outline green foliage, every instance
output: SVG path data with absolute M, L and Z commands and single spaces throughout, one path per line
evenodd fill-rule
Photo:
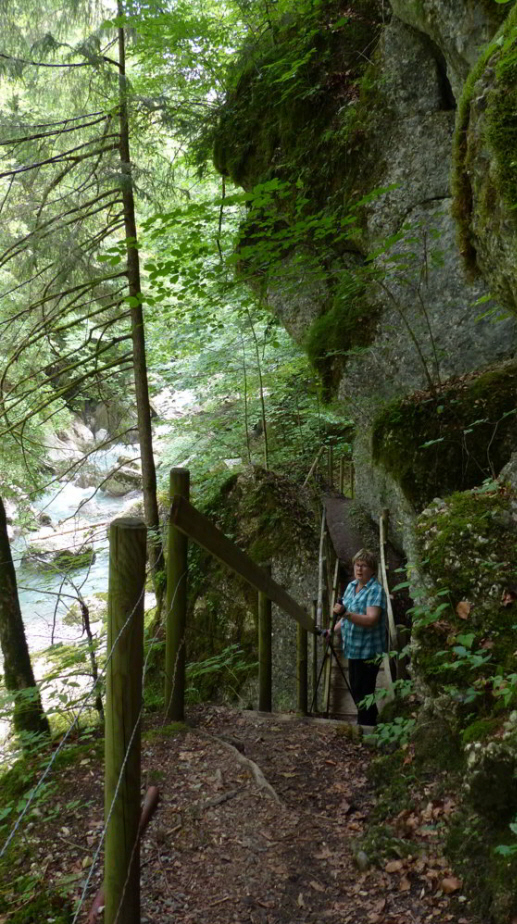
M 249 658 L 238 644 L 234 644 L 225 648 L 220 652 L 201 661 L 191 662 L 187 665 L 187 687 L 186 691 L 189 702 L 197 703 L 212 699 L 216 690 L 219 697 L 235 699 L 245 679 L 252 671 L 256 671 L 258 665 L 256 661 L 250 663 Z
M 392 402 L 375 419 L 373 431 L 373 456 L 398 481 L 409 500 L 420 510 L 433 497 L 480 485 L 484 479 L 499 473 L 517 446 L 515 423 L 515 387 L 517 380 L 517 368 L 513 365 L 505 365 L 442 387 L 436 395 L 425 393 Z

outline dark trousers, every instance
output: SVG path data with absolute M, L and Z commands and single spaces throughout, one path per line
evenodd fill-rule
M 379 664 L 360 659 L 348 659 L 350 689 L 355 703 L 358 708 L 358 724 L 375 726 L 377 721 L 378 710 L 375 704 L 367 708 L 359 708 L 359 704 L 364 697 L 375 692 L 377 675 L 379 670 Z

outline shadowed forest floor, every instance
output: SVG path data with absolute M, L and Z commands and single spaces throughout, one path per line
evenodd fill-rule
M 142 924 L 227 924 L 244 921 L 253 924 L 307 924 L 322 921 L 361 924 L 445 924 L 475 924 L 458 881 L 441 855 L 440 834 L 443 820 L 454 808 L 452 801 L 429 790 L 420 800 L 409 797 L 407 806 L 380 823 L 368 773 L 373 749 L 347 736 L 348 725 L 236 712 L 223 707 L 209 706 L 191 710 L 189 729 L 176 735 L 155 720 L 143 735 L 143 788 L 156 783 L 160 790 L 160 803 L 143 840 L 141 855 Z M 102 828 L 102 765 L 94 753 L 61 772 L 59 781 L 58 812 L 42 831 L 34 826 L 26 834 L 31 853 L 49 884 L 57 885 L 68 877 L 76 877 L 74 897 L 78 897 Z M 85 921 L 102 874 L 97 869 L 79 921 Z M 368 822 L 375 823 L 379 842 L 361 840 Z M 367 860 L 357 853 L 363 848 L 373 863 L 361 871 L 357 864 Z M 71 798 L 81 797 L 81 806 L 67 812 L 66 806 Z M 384 837 L 389 822 L 390 838 Z

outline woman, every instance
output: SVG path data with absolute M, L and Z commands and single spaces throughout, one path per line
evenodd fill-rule
M 375 554 L 366 549 L 360 549 L 353 558 L 354 578 L 347 586 L 340 602 L 336 603 L 333 613 L 342 617 L 335 627 L 335 631 L 341 629 L 344 654 L 348 658 L 350 687 L 354 701 L 358 709 L 358 725 L 376 725 L 378 710 L 375 704 L 365 708 L 358 706 L 364 697 L 375 692 L 376 682 L 379 667 L 380 655 L 387 650 L 386 596 L 382 587 L 374 577 L 377 567 Z

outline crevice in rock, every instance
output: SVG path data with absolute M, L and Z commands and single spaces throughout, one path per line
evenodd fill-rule
M 441 104 L 440 109 L 444 111 L 454 111 L 457 107 L 456 100 L 453 91 L 447 72 L 447 67 L 444 55 L 435 45 L 433 49 L 437 67 L 438 84 L 441 100 Z

